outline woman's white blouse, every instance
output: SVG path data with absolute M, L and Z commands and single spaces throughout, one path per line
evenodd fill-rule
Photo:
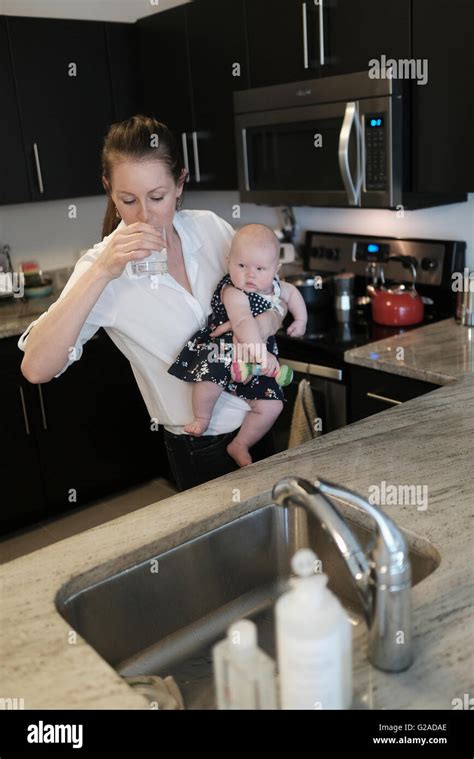
M 193 294 L 189 293 L 168 274 L 135 278 L 129 262 L 120 277 L 107 284 L 85 322 L 78 337 L 72 357 L 56 377 L 60 376 L 73 362 L 81 357 L 83 345 L 102 327 L 129 361 L 151 418 L 164 425 L 171 432 L 182 434 L 184 425 L 192 419 L 192 385 L 168 374 L 167 370 L 183 347 L 195 332 L 207 324 L 207 317 L 211 312 L 210 301 L 215 288 L 228 269 L 227 257 L 235 230 L 230 225 L 211 211 L 185 210 L 175 213 L 173 225 L 180 238 L 186 270 Z M 206 435 L 228 433 L 240 426 L 249 407 L 244 400 L 223 391 L 216 404 Z M 70 288 L 96 260 L 115 231 L 80 257 L 60 297 L 64 296 Z M 30 329 L 57 304 L 57 300 L 47 311 L 30 324 L 19 340 L 18 347 L 23 350 Z M 125 227 L 122 220 L 117 229 Z

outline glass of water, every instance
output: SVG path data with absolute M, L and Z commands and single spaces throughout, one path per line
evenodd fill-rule
M 161 235 L 165 242 L 165 246 L 160 250 L 152 250 L 146 258 L 132 261 L 131 266 L 132 273 L 136 276 L 163 274 L 168 271 L 167 260 L 166 235 L 166 231 L 164 227 L 156 227 L 158 233 Z

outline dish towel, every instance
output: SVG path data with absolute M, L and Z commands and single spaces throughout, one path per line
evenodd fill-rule
M 167 676 L 164 679 L 158 676 L 152 676 L 139 675 L 135 676 L 122 676 L 127 683 L 131 687 L 146 698 L 150 704 L 161 710 L 185 710 L 183 699 L 178 686 L 172 676 Z
M 317 416 L 310 384 L 307 379 L 302 379 L 299 384 L 293 412 L 288 445 L 288 449 L 310 441 L 321 434 L 320 430 L 315 429 L 315 423 Z

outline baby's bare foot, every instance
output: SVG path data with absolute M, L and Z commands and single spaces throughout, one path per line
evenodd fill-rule
M 199 418 L 196 417 L 188 424 L 184 426 L 184 431 L 193 436 L 201 436 L 205 432 L 209 425 L 209 419 Z
M 239 466 L 239 467 L 243 467 L 248 465 L 252 463 L 252 459 L 249 452 L 248 448 L 242 443 L 235 438 L 229 444 L 226 449 L 228 454 L 232 457 Z

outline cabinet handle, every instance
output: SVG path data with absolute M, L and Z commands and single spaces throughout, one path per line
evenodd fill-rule
M 34 143 L 33 146 L 35 160 L 39 189 L 40 193 L 43 194 L 44 192 L 44 188 L 43 183 L 40 163 L 39 154 L 37 143 Z
M 187 134 L 185 131 L 182 135 L 182 141 L 183 153 L 185 168 L 187 172 L 186 182 L 189 182 L 190 180 L 189 162 L 187 142 Z
M 193 145 L 195 166 L 196 182 L 199 183 L 201 182 L 200 168 L 199 161 L 199 156 L 198 141 L 197 134 L 194 130 L 192 133 Z
M 385 397 L 371 392 L 367 392 L 366 394 L 368 398 L 376 399 L 391 405 L 401 405 L 402 403 L 403 402 L 397 400 Z
M 20 395 L 23 412 L 26 433 L 29 437 L 30 433 L 29 425 L 25 401 L 24 396 L 23 389 L 20 385 L 19 388 Z
M 44 429 L 47 430 L 47 426 L 45 410 L 42 393 L 41 384 L 38 384 L 38 390 L 41 409 L 43 425 Z
M 308 69 L 309 65 L 308 52 L 308 45 L 307 22 L 307 6 L 306 2 L 302 2 L 302 10 L 303 32 L 303 46 L 304 64 L 304 68 Z
M 319 8 L 319 39 L 320 61 L 321 66 L 325 65 L 325 57 L 324 34 L 324 27 L 323 23 L 324 9 L 324 5 L 323 7 L 324 0 L 319 0 L 318 4 Z
M 242 133 L 243 158 L 244 168 L 244 173 L 245 189 L 250 192 L 249 177 L 248 154 L 247 145 L 246 128 L 242 128 Z

